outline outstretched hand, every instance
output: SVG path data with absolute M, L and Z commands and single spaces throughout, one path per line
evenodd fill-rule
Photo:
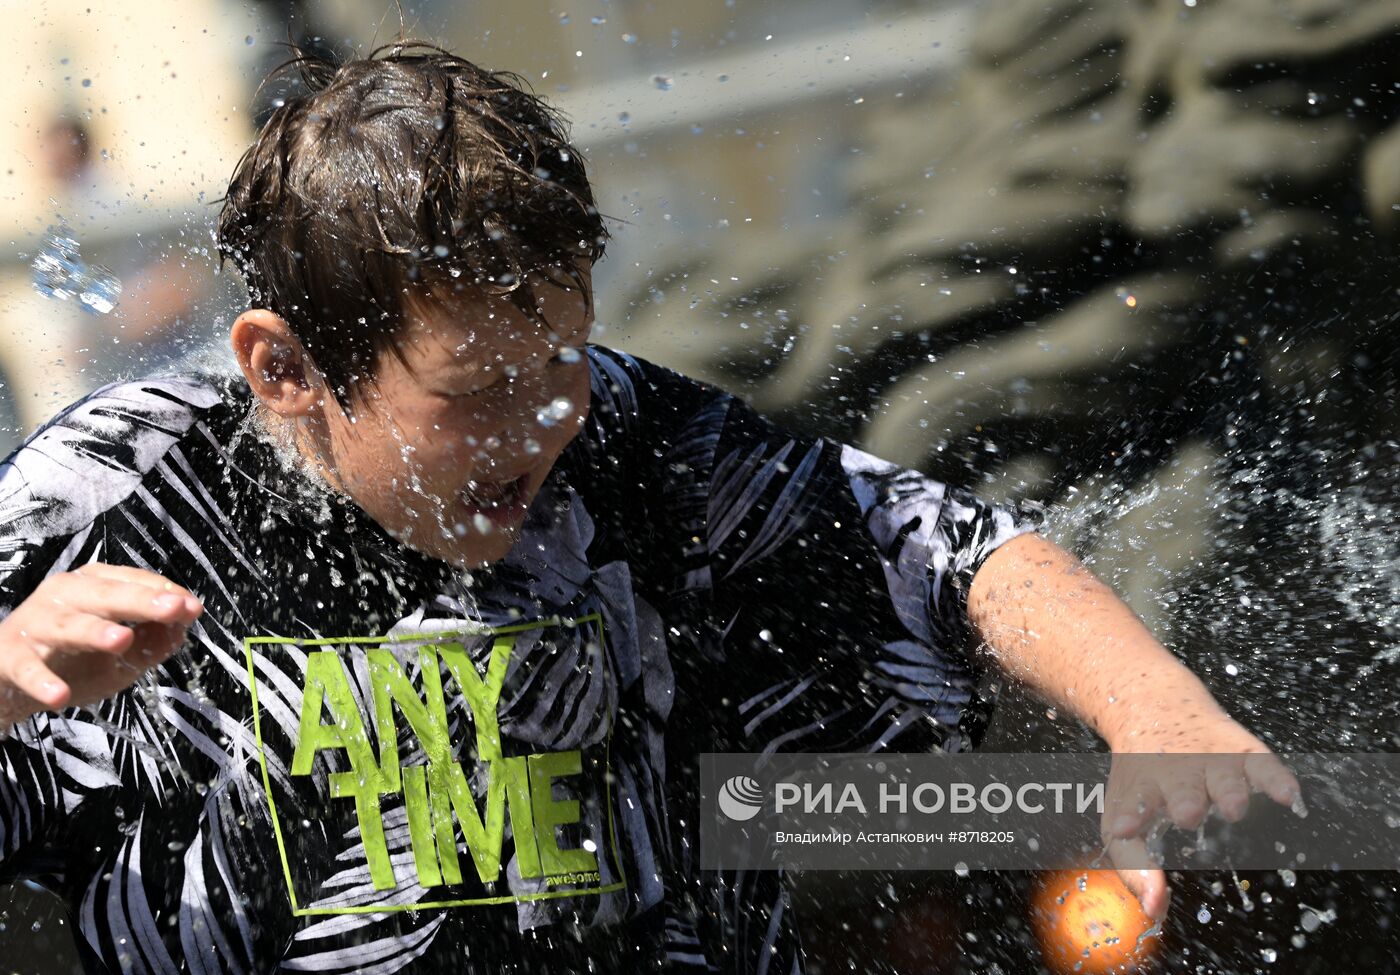
M 1302 799 L 1298 780 L 1269 748 L 1234 720 L 1222 715 L 1196 719 L 1192 725 L 1164 730 L 1148 721 L 1125 728 L 1124 738 L 1114 748 L 1101 831 L 1109 856 L 1126 886 L 1139 898 L 1145 912 L 1155 921 L 1165 917 L 1170 897 L 1164 871 L 1148 865 L 1147 835 L 1158 822 L 1166 821 L 1184 830 L 1196 830 L 1213 810 L 1229 823 L 1241 820 L 1247 812 L 1251 793 L 1261 793 L 1289 808 Z
M 156 573 L 136 568 L 93 563 L 73 571 L 49 576 L 0 622 L 0 729 L 40 712 L 93 703 L 112 696 L 134 683 L 143 673 L 167 660 L 183 643 L 188 628 L 204 609 L 195 595 Z

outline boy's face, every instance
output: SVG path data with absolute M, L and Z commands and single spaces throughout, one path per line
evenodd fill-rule
M 582 427 L 589 408 L 589 367 L 584 349 L 593 320 L 582 292 L 554 285 L 539 273 L 531 278 L 543 323 L 534 323 L 504 297 L 479 294 L 448 301 L 426 299 L 414 303 L 399 342 L 403 357 L 382 353 L 375 378 L 352 403 L 353 420 L 327 395 L 319 419 L 309 425 L 317 450 L 341 489 L 390 533 L 419 551 L 465 567 L 479 567 L 501 559 L 517 540 L 524 515 L 561 452 Z M 585 266 L 583 275 L 591 294 L 591 279 Z

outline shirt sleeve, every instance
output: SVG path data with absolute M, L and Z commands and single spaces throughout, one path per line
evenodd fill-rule
M 103 388 L 71 406 L 34 434 L 0 465 L 0 620 L 31 595 L 48 575 L 69 571 L 91 561 L 127 561 L 107 548 L 110 511 L 139 487 L 145 473 L 180 434 L 188 413 L 174 396 L 148 395 L 135 385 Z M 41 713 L 16 725 L 0 742 L 0 876 L 30 868 L 26 857 L 57 837 L 90 798 L 122 788 L 107 728 L 94 713 L 69 709 L 61 713 Z
M 736 397 L 648 363 L 648 387 L 663 411 L 680 404 L 687 417 L 662 435 L 669 520 L 683 554 L 678 590 L 707 590 L 721 649 L 706 687 L 731 718 L 723 747 L 746 752 L 962 749 L 973 745 L 980 734 L 991 701 L 978 695 L 979 670 L 967 614 L 967 595 L 977 570 L 1000 545 L 1039 526 L 1038 514 L 1028 506 L 998 505 L 830 438 L 797 436 L 770 421 Z
M 23 856 L 81 802 L 93 784 L 115 779 L 110 773 L 84 765 L 82 737 L 55 733 L 55 725 L 67 724 L 64 717 L 43 713 L 17 723 L 0 740 L 0 879 L 23 870 Z M 6 617 L 51 573 L 64 571 L 90 560 L 95 539 L 101 536 L 100 519 L 88 522 L 75 531 L 48 531 L 55 523 L 44 520 L 55 512 L 27 486 L 17 486 L 22 475 L 14 469 L 13 458 L 0 468 L 0 620 Z

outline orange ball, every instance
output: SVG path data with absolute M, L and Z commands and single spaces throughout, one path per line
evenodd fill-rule
M 1113 870 L 1065 870 L 1047 874 L 1042 879 L 1033 899 L 1032 920 L 1046 966 L 1058 975 L 1102 975 L 1140 971 L 1146 967 L 1157 950 L 1158 938 L 1148 938 L 1138 944 L 1139 936 L 1153 927 L 1134 894 L 1125 887 Z

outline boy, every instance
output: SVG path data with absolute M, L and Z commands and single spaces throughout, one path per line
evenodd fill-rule
M 242 379 L 179 375 L 110 387 L 66 410 L 12 457 L 2 476 L 5 620 L 0 621 L 0 720 L 13 727 L 0 752 L 0 864 L 8 874 L 42 875 L 70 901 L 86 950 L 114 971 L 571 971 L 678 969 L 793 972 L 803 967 L 794 921 L 775 873 L 716 876 L 696 869 L 697 755 L 704 751 L 962 749 L 978 736 L 975 641 L 1004 669 L 1089 721 L 1118 751 L 1236 752 L 1169 783 L 1146 783 L 1116 810 L 1115 843 L 1131 844 L 1157 806 L 1189 827 L 1215 802 L 1230 819 L 1242 815 L 1251 785 L 1286 803 L 1296 786 L 1266 748 L 1233 721 L 1113 595 L 1011 509 L 999 508 L 838 443 L 789 436 L 725 393 L 588 341 L 593 312 L 590 272 L 607 239 L 580 160 L 553 114 L 513 80 L 426 46 L 401 44 L 342 66 L 301 58 L 309 92 L 276 110 L 235 172 L 219 223 L 219 248 L 246 276 L 252 305 L 230 332 Z M 1160 871 L 1127 876 L 1152 915 L 1166 911 Z

